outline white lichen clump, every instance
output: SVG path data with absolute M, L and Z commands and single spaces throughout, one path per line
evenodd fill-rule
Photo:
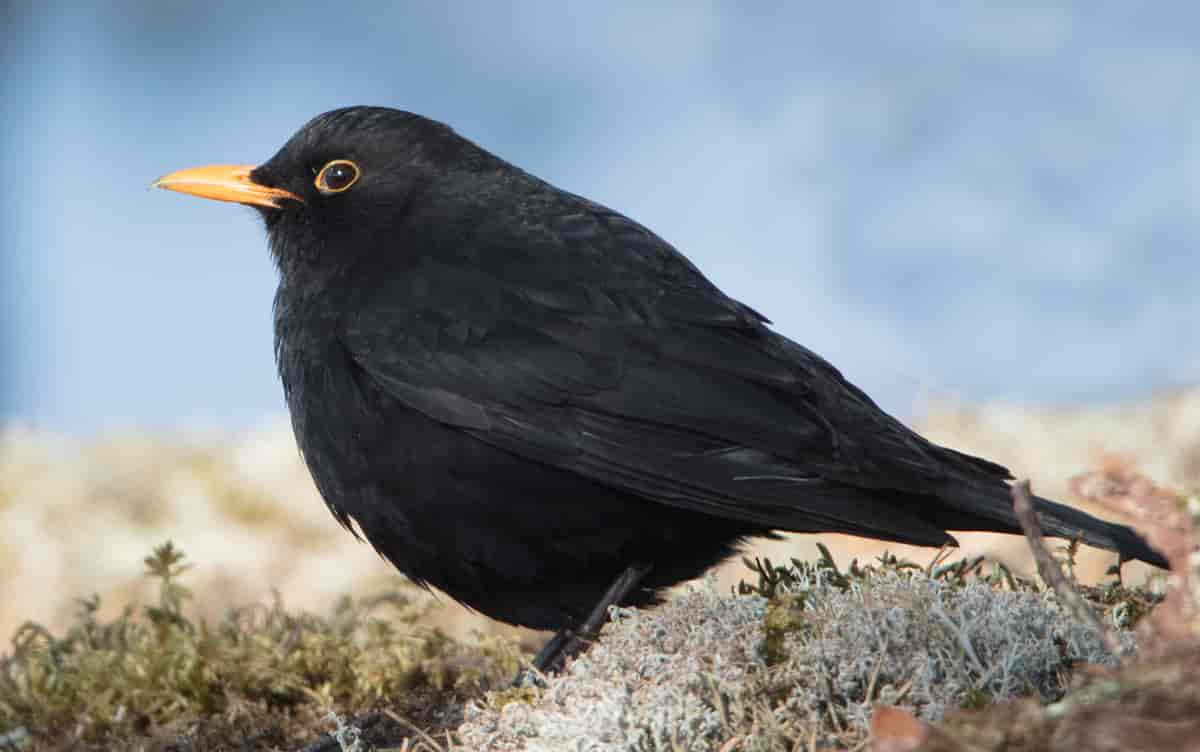
M 1052 593 L 999 591 L 984 583 L 957 584 L 884 569 L 838 587 L 823 572 L 794 572 L 796 580 L 781 589 L 770 603 L 758 596 L 721 596 L 712 586 L 694 588 L 653 611 L 619 610 L 597 644 L 548 683 L 533 703 L 513 701 L 498 710 L 485 702 L 470 706 L 458 736 L 465 748 L 482 750 L 695 751 L 719 749 L 736 736 L 738 751 L 790 749 L 795 739 L 841 744 L 864 736 L 874 703 L 897 704 L 928 720 L 938 720 L 947 709 L 1027 694 L 1049 699 L 1061 695 L 1073 664 L 1112 662 L 1099 636 L 1059 606 Z M 1119 639 L 1132 650 L 1132 635 L 1121 631 Z

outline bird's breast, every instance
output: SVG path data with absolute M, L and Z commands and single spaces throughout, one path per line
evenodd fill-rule
M 362 458 L 373 436 L 380 433 L 379 417 L 361 383 L 362 374 L 337 338 L 337 320 L 332 307 L 316 297 L 281 288 L 275 303 L 275 339 L 277 364 L 297 443 L 322 493 L 331 504 L 358 481 L 356 475 L 363 473 Z

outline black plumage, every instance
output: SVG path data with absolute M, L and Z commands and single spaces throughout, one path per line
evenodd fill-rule
M 160 181 L 164 187 L 255 204 L 262 212 L 281 279 L 274 306 L 278 363 L 299 446 L 325 501 L 342 525 L 356 524 L 368 541 L 402 571 L 499 620 L 544 629 L 577 628 L 617 577 L 636 563 L 645 576 L 620 601 L 645 605 L 663 588 L 694 576 L 732 553 L 745 539 L 778 530 L 841 533 L 926 546 L 953 544 L 947 529 L 1017 532 L 1005 467 L 931 443 L 885 413 L 821 357 L 772 330 L 761 314 L 722 293 L 665 240 L 613 210 L 554 187 L 487 152 L 437 122 L 392 109 L 357 107 L 328 112 L 307 123 L 270 161 L 237 178 L 253 198 L 231 198 L 188 187 L 186 171 Z M 1130 530 L 1045 499 L 1036 503 L 1048 534 L 1071 537 L 1164 567 L 1165 561 Z M 321 171 L 341 159 L 354 168 L 342 166 L 336 174 Z

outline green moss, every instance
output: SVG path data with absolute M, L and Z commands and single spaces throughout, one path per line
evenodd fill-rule
M 788 658 L 787 637 L 793 634 L 804 634 L 806 625 L 804 611 L 806 596 L 802 593 L 784 593 L 769 601 L 764 617 L 764 638 L 758 652 L 769 667 L 783 662 Z
M 76 620 L 63 635 L 54 635 L 38 624 L 27 623 L 14 634 L 12 654 L 0 660 L 0 733 L 21 729 L 41 741 L 107 743 L 219 719 L 221 723 L 246 726 L 281 724 L 310 729 L 333 708 L 359 713 L 384 701 L 403 709 L 408 696 L 452 704 L 514 674 L 518 665 L 516 649 L 496 639 L 468 649 L 437 631 L 418 630 L 412 623 L 423 613 L 402 595 L 393 592 L 367 599 L 342 598 L 327 615 L 288 612 L 280 601 L 232 610 L 216 624 L 190 620 L 184 610 L 191 593 L 180 581 L 189 567 L 180 551 L 167 542 L 145 559 L 146 574 L 158 583 L 158 601 L 137 611 L 131 608 L 112 621 L 99 620 L 100 598 L 81 600 Z
M 486 706 L 499 712 L 506 706 L 513 703 L 520 703 L 531 705 L 535 703 L 542 693 L 536 687 L 526 686 L 512 687 L 501 690 L 490 692 L 486 695 Z

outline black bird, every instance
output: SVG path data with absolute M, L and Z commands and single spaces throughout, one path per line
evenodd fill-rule
M 823 358 L 771 329 L 765 316 L 724 294 L 668 242 L 618 212 L 539 180 L 429 118 L 387 108 L 353 107 L 321 114 L 304 126 L 269 161 L 257 167 L 219 166 L 180 171 L 157 180 L 158 187 L 257 207 L 281 278 L 275 299 L 276 356 L 298 444 L 323 498 L 340 524 L 361 534 L 404 574 L 500 621 L 559 632 L 536 662 L 550 666 L 573 632 L 598 629 L 610 603 L 646 605 L 663 589 L 695 576 L 735 552 L 746 539 L 775 531 L 834 532 L 925 546 L 955 545 L 947 529 L 1017 533 L 1006 467 L 929 442 L 887 414 Z M 1043 498 L 1035 502 L 1045 530 L 1163 567 L 1167 562 L 1132 531 Z

